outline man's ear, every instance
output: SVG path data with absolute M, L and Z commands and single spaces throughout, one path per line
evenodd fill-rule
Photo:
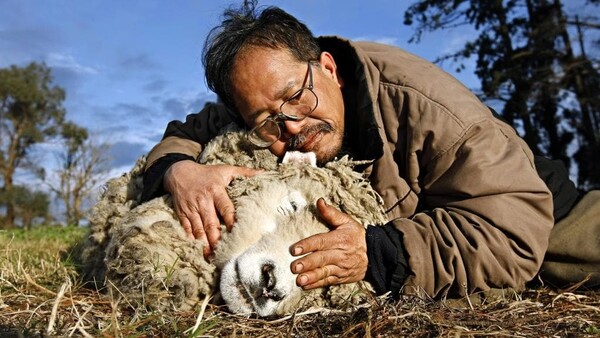
M 329 52 L 322 52 L 320 55 L 319 60 L 322 70 L 335 81 L 338 83 L 339 87 L 343 87 L 343 79 L 339 76 L 337 66 L 333 57 Z

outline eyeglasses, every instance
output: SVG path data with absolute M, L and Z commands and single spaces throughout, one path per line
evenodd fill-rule
M 296 92 L 288 99 L 280 105 L 279 112 L 268 117 L 251 129 L 247 135 L 248 140 L 256 146 L 260 148 L 265 148 L 270 146 L 276 142 L 281 136 L 282 128 L 285 128 L 284 121 L 301 121 L 307 117 L 315 110 L 318 105 L 318 98 L 313 89 L 313 78 L 311 64 L 311 60 L 308 63 L 308 85 L 300 89 Z

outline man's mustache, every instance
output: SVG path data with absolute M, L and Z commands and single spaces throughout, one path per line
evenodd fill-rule
M 319 122 L 321 123 L 311 126 L 304 129 L 298 134 L 289 139 L 288 144 L 290 150 L 296 150 L 302 146 L 305 142 L 307 138 L 318 133 L 329 133 L 333 132 L 333 127 L 325 122 Z

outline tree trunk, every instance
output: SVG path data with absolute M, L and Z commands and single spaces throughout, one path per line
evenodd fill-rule
M 13 193 L 13 185 L 12 174 L 6 174 L 3 179 L 4 179 L 4 187 L 5 193 L 8 198 L 6 200 L 6 214 L 3 218 L 0 224 L 0 229 L 9 229 L 14 228 L 15 224 L 16 214 L 16 209 L 14 204 Z
M 554 0 L 554 6 L 560 9 L 558 21 L 559 25 L 559 34 L 565 47 L 565 54 L 561 61 L 567 77 L 567 86 L 570 86 L 575 94 L 580 107 L 580 123 L 578 123 L 578 130 L 580 137 L 580 142 L 586 153 L 593 156 L 589 157 L 582 155 L 580 161 L 592 161 L 589 163 L 580 163 L 580 167 L 578 181 L 578 185 L 583 188 L 588 185 L 595 186 L 600 186 L 600 180 L 597 176 L 600 171 L 600 165 L 594 156 L 600 153 L 600 134 L 594 112 L 599 109 L 589 102 L 597 95 L 597 88 L 593 89 L 587 87 L 585 83 L 585 77 L 599 77 L 599 74 L 585 74 L 589 71 L 595 71 L 593 65 L 589 65 L 589 61 L 584 53 L 579 57 L 574 55 L 570 36 L 566 27 L 566 19 L 562 13 L 562 6 L 559 0 Z

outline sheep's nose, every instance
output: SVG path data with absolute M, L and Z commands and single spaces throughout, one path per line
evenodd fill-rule
M 275 268 L 272 263 L 264 263 L 261 268 L 262 276 L 263 280 L 262 281 L 263 288 L 262 293 L 263 297 L 276 301 L 280 301 L 286 296 L 285 293 L 276 289 L 277 281 L 276 277 L 274 272 Z

